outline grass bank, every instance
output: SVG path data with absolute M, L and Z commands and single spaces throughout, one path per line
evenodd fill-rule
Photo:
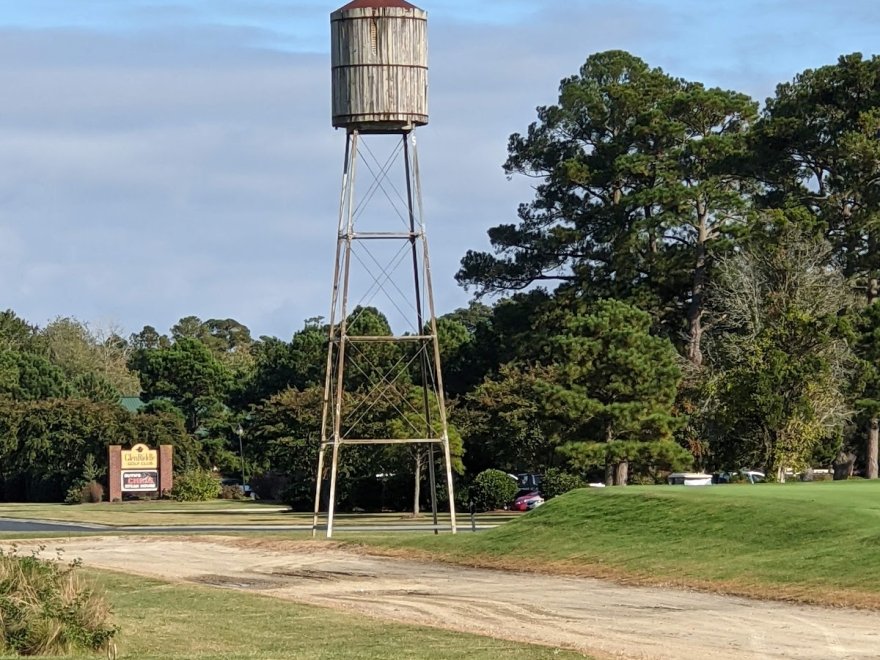
M 388 658 L 473 658 L 491 660 L 500 657 L 525 660 L 557 658 L 573 659 L 585 657 L 574 652 L 428 628 L 390 623 L 348 613 L 297 604 L 269 597 L 216 588 L 170 584 L 154 580 L 105 572 L 86 571 L 105 588 L 121 631 L 116 640 L 120 659 L 155 660 L 225 660 L 229 659 L 278 660 L 309 658 L 383 659 Z
M 783 485 L 735 485 L 694 488 L 662 486 L 579 490 L 555 499 L 511 523 L 479 534 L 350 537 L 356 542 L 389 552 L 429 557 L 467 565 L 607 578 L 634 583 L 688 587 L 741 595 L 820 604 L 880 608 L 880 482 L 854 481 Z

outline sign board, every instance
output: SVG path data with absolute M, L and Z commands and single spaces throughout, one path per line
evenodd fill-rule
M 127 499 L 160 497 L 169 494 L 173 488 L 173 445 L 160 445 L 152 449 L 145 444 L 137 443 L 129 449 L 118 445 L 108 445 L 108 499 L 112 502 L 120 502 Z
M 121 488 L 122 492 L 144 492 L 157 491 L 159 486 L 159 475 L 158 470 L 122 470 L 121 475 Z
M 149 449 L 145 444 L 136 444 L 129 450 L 123 450 L 121 453 L 121 467 L 123 470 L 151 468 L 158 468 L 158 462 L 157 451 Z

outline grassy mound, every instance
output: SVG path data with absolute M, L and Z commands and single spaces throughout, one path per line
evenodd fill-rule
M 372 539 L 370 543 L 408 547 L 457 563 L 611 578 L 648 584 L 672 584 L 758 597 L 880 608 L 880 584 L 873 576 L 880 567 L 880 482 L 853 481 L 849 482 L 777 485 L 731 485 L 695 488 L 665 486 L 578 490 L 553 500 L 515 521 L 485 533 L 429 538 Z
M 106 600 L 80 577 L 77 564 L 64 565 L 60 561 L 41 559 L 38 555 L 18 556 L 15 552 L 5 553 L 0 549 L 0 653 L 9 652 L 18 655 L 53 655 L 97 651 L 109 643 L 117 630 L 109 621 L 110 613 Z

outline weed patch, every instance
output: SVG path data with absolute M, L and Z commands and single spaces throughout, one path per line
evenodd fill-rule
M 19 555 L 15 549 L 8 552 L 0 551 L 0 651 L 24 656 L 43 655 L 55 655 L 97 651 L 109 644 L 118 630 L 111 622 L 111 612 L 102 594 L 79 574 L 78 562 L 64 563 L 60 557 L 49 559 L 40 557 L 41 550 L 28 555 Z

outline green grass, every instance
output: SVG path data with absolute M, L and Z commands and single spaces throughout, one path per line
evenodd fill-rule
M 270 597 L 224 589 L 182 585 L 106 572 L 88 571 L 106 590 L 121 630 L 117 638 L 119 657 L 141 660 L 223 660 L 237 658 L 275 660 L 295 658 L 351 658 L 355 659 L 418 658 L 518 659 L 581 658 L 585 656 L 572 652 L 429 628 L 384 622 L 353 614 L 298 604 Z
M 20 519 L 35 519 L 62 522 L 78 522 L 117 526 L 143 525 L 214 524 L 296 524 L 299 520 L 294 520 L 286 506 L 275 504 L 266 504 L 250 501 L 214 500 L 214 501 L 189 503 L 169 501 L 153 501 L 72 505 L 32 503 L 0 503 L 0 517 Z
M 739 594 L 829 604 L 840 604 L 880 608 L 880 580 L 874 579 L 880 568 L 880 482 L 853 481 L 782 485 L 737 485 L 697 488 L 661 486 L 579 490 L 553 500 L 518 520 L 481 534 L 365 537 L 358 539 L 368 545 L 419 552 L 457 563 L 615 578 L 644 583 L 689 586 Z

